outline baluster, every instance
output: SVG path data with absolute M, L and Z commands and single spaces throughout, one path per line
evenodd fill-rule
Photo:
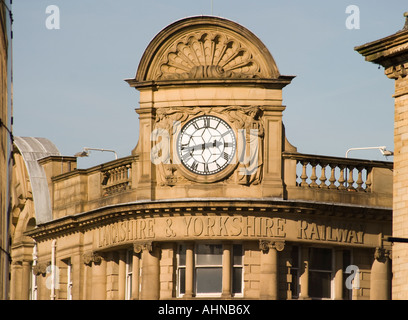
M 113 175 L 113 174 L 112 170 L 108 170 L 107 173 L 108 171 L 108 178 L 109 176 L 108 180 L 107 185 L 108 186 L 112 185 Z
M 325 188 L 325 189 L 329 187 L 326 184 L 326 179 L 327 181 L 326 174 L 326 168 L 327 164 L 321 163 L 321 175 L 319 179 L 321 181 L 320 188 Z
M 338 166 L 340 167 L 340 175 L 338 181 L 340 184 L 338 189 L 340 190 L 344 190 L 346 189 L 345 185 L 344 185 L 346 181 L 345 176 L 345 166 L 343 165 Z
M 301 187 L 308 187 L 308 184 L 306 180 L 308 178 L 306 170 L 307 166 L 309 162 L 307 161 L 303 161 L 301 162 L 303 167 L 302 169 L 302 173 L 301 177 L 300 177 L 302 181 L 301 182 Z
M 372 179 L 371 181 L 372 168 L 368 168 L 366 169 L 367 171 L 366 186 L 366 190 L 367 192 L 371 192 Z
M 356 190 L 359 191 L 364 191 L 364 188 L 362 186 L 364 182 L 362 176 L 362 171 L 365 169 L 361 167 L 357 167 L 358 173 L 358 177 L 356 182 L 357 186 Z
M 313 162 L 311 162 L 312 169 L 312 173 L 310 178 L 311 180 L 311 182 L 310 187 L 317 188 L 320 186 L 316 183 L 317 177 L 316 172 L 316 168 L 317 164 L 314 160 Z
M 331 171 L 331 175 L 329 179 L 330 184 L 328 188 L 331 189 L 335 189 L 337 188 L 335 184 L 336 180 L 335 175 L 335 170 L 336 166 L 332 164 L 330 164 Z
M 353 171 L 355 168 L 351 166 L 348 169 L 348 175 L 347 184 L 348 182 L 347 190 L 351 191 L 355 191 L 356 190 L 354 186 Z M 347 172 L 347 167 L 346 170 Z

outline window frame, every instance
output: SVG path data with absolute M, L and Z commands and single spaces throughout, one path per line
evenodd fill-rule
M 333 300 L 334 294 L 334 272 L 335 260 L 335 256 L 333 248 L 323 247 L 309 247 L 309 296 L 311 299 L 318 300 Z M 330 297 L 315 297 L 311 295 L 310 290 L 310 286 L 311 274 L 312 272 L 316 273 L 320 273 L 329 274 L 330 276 L 330 286 L 329 291 Z M 317 250 L 321 249 L 330 251 L 331 259 L 330 264 L 330 270 L 324 269 L 316 269 L 312 268 L 311 263 L 311 250 L 314 250 L 312 249 Z
M 130 300 L 132 299 L 133 283 L 133 251 L 132 249 L 126 251 L 126 262 L 125 267 L 126 265 L 125 272 L 125 300 Z
M 222 288 L 223 266 L 223 261 L 224 257 L 223 252 L 223 248 L 222 244 L 201 243 L 197 243 L 194 248 L 194 270 L 193 275 L 194 273 L 193 279 L 195 296 L 198 297 L 221 297 L 222 293 Z M 221 273 L 221 282 L 220 291 L 218 292 L 215 291 L 213 292 L 198 293 L 197 289 L 198 287 L 198 279 L 197 272 L 199 269 L 203 269 L 205 268 L 216 269 L 220 269 Z M 198 250 L 199 246 L 221 246 L 221 264 L 198 264 L 198 254 L 199 256 Z
M 222 283 L 224 255 L 222 244 L 218 243 L 212 243 L 204 242 L 202 243 L 195 243 L 193 250 L 193 293 L 195 297 L 212 298 L 218 298 L 222 296 Z M 231 243 L 231 262 L 230 266 L 231 268 L 230 272 L 231 282 L 231 293 L 232 297 L 244 297 L 244 248 L 242 243 Z M 221 288 L 220 292 L 215 292 L 197 293 L 197 269 L 201 268 L 219 268 L 221 271 Z M 186 244 L 180 242 L 177 246 L 177 251 L 176 260 L 177 264 L 176 271 L 176 297 L 180 298 L 184 297 L 185 291 L 185 283 L 186 263 L 185 259 L 186 255 Z M 217 246 L 221 245 L 221 255 L 222 259 L 220 264 L 198 264 L 198 245 L 212 245 Z M 240 280 L 241 291 L 234 293 L 234 270 L 239 268 L 241 269 Z M 241 264 L 234 264 L 234 246 L 238 246 L 237 245 L 241 247 Z M 184 263 L 181 262 L 181 256 L 184 255 Z M 184 289 L 182 286 L 182 280 L 184 280 Z M 184 279 L 180 276 L 184 273 Z

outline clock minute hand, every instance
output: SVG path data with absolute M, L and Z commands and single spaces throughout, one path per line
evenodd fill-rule
M 206 149 L 208 147 L 220 147 L 218 146 L 222 145 L 222 143 L 216 140 L 213 141 L 215 142 L 210 142 L 202 144 L 201 147 L 202 145 L 202 150 Z

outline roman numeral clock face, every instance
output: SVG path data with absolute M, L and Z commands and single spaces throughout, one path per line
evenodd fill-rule
M 232 160 L 234 156 L 236 148 L 236 141 L 234 133 L 231 127 L 223 120 L 214 116 L 205 115 L 190 120 L 182 129 L 178 137 L 177 144 L 178 154 L 184 166 L 194 173 L 202 175 L 213 175 L 225 169 Z

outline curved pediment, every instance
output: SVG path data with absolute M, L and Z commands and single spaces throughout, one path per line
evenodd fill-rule
M 185 19 L 175 22 L 164 29 L 151 41 L 142 58 L 135 79 L 130 80 L 138 82 L 169 80 L 197 80 L 220 79 L 277 79 L 280 75 L 278 69 L 272 56 L 260 40 L 250 31 L 236 23 L 222 18 L 200 16 Z

